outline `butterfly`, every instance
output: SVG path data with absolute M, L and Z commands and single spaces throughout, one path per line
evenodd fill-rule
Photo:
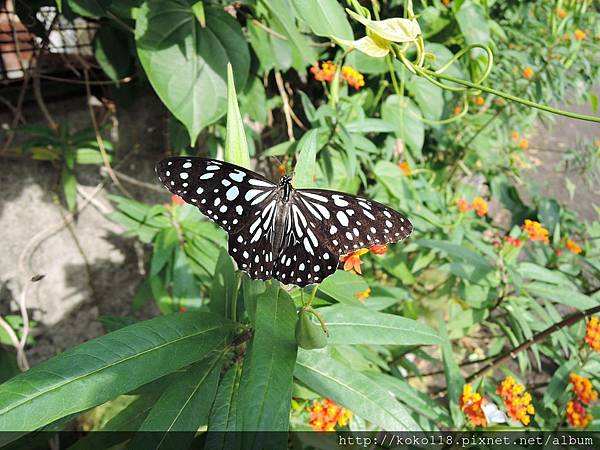
M 499 410 L 497 406 L 493 403 L 488 402 L 482 403 L 481 408 L 484 413 L 487 422 L 492 423 L 507 423 L 508 419 L 505 413 Z
M 214 159 L 191 157 L 172 157 L 160 161 L 156 166 L 156 173 L 166 188 L 200 210 L 229 234 L 228 250 L 240 269 L 247 273 L 251 278 L 264 280 L 274 278 L 285 284 L 294 284 L 301 287 L 320 282 L 336 271 L 341 256 L 363 248 L 401 241 L 412 233 L 411 222 L 394 210 L 374 201 L 340 192 L 318 189 L 293 189 L 291 176 L 283 176 L 277 185 L 259 174 L 242 167 Z

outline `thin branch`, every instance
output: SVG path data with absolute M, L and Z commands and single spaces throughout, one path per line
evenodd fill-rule
M 166 193 L 165 189 L 153 184 L 141 181 L 113 169 L 113 173 L 121 180 L 137 186 L 141 187 L 161 193 Z M 108 172 L 106 168 L 102 166 L 101 173 L 107 174 Z
M 132 198 L 131 194 L 123 187 L 118 179 L 113 172 L 108 157 L 102 136 L 101 137 L 100 132 L 91 101 L 92 96 L 89 81 L 89 73 L 86 69 L 84 72 L 86 84 L 86 88 L 87 102 L 90 116 L 95 133 L 97 143 L 101 153 L 104 165 L 111 179 L 122 193 L 127 197 Z
M 492 370 L 509 360 L 516 358 L 517 354 L 528 349 L 535 344 L 543 340 L 552 334 L 566 327 L 574 324 L 600 311 L 600 305 L 585 310 L 573 313 L 560 322 L 552 325 L 545 330 L 537 334 L 528 340 L 518 346 L 507 351 L 495 358 L 489 363 L 479 370 L 467 377 L 465 381 L 469 382 L 476 378 L 481 376 L 487 372 Z
M 284 35 L 273 30 L 258 20 L 253 18 L 252 23 L 254 24 L 261 28 L 267 32 L 279 38 L 280 39 L 287 41 L 288 37 Z
M 291 113 L 291 109 L 288 96 L 285 88 L 281 74 L 279 71 L 275 71 L 275 78 L 278 89 L 282 98 L 283 104 L 283 109 L 286 121 L 287 127 L 287 133 L 290 141 L 294 142 L 295 138 L 293 132 L 293 127 Z
M 58 125 L 53 119 L 48 109 L 47 108 L 42 96 L 38 66 L 36 64 L 36 68 L 34 69 L 34 73 L 32 82 L 34 95 L 38 106 L 43 115 L 47 122 L 49 127 L 53 130 L 58 129 Z

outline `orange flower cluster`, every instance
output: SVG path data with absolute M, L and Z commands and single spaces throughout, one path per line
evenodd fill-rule
M 321 402 L 315 400 L 312 407 L 308 408 L 311 418 L 308 423 L 314 431 L 335 431 L 335 425 L 346 426 L 353 415 L 350 411 L 338 405 L 329 399 L 325 399 Z
M 512 237 L 510 236 L 505 236 L 505 238 L 504 238 L 506 242 L 515 247 L 520 247 L 522 244 L 523 243 L 521 239 Z
M 524 425 L 529 425 L 531 418 L 535 413 L 535 409 L 531 402 L 532 397 L 525 389 L 523 385 L 516 383 L 513 377 L 508 376 L 497 389 L 497 393 L 501 396 L 507 409 L 508 414 L 514 421 L 519 421 Z
M 486 418 L 482 408 L 482 403 L 484 400 L 480 394 L 476 392 L 473 392 L 473 387 L 469 384 L 465 384 L 463 387 L 463 393 L 459 401 L 459 405 L 473 426 L 478 426 L 485 427 L 487 424 Z
M 384 255 L 387 251 L 387 245 L 374 245 L 367 249 L 360 249 L 352 252 L 346 255 L 342 255 L 339 260 L 344 263 L 343 269 L 346 271 L 354 271 L 355 273 L 362 274 L 361 264 L 362 264 L 361 256 L 369 252 L 379 255 Z
M 530 80 L 535 75 L 535 71 L 530 67 L 527 67 L 523 69 L 522 74 L 523 78 Z
M 570 426 L 577 428 L 585 428 L 588 424 L 593 418 L 592 414 L 587 413 L 583 405 L 576 400 L 572 400 L 567 403 L 566 409 L 566 413 L 567 421 Z
M 310 71 L 314 76 L 315 80 L 331 83 L 333 81 L 337 67 L 332 61 L 321 62 L 321 69 L 317 66 L 311 67 Z M 340 75 L 342 79 L 346 80 L 347 84 L 358 90 L 365 85 L 364 77 L 360 72 L 349 66 L 343 66 Z
M 480 96 L 476 96 L 473 101 L 478 106 L 482 106 L 485 104 L 485 100 L 484 97 Z
M 576 254 L 580 254 L 582 252 L 582 248 L 576 243 L 572 240 L 571 239 L 567 239 L 566 244 L 566 248 L 570 251 Z
M 399 167 L 405 176 L 410 176 L 411 174 L 411 170 L 409 165 L 408 162 L 404 161 L 406 162 L 399 163 Z
M 460 213 L 464 213 L 469 212 L 472 208 L 476 212 L 478 216 L 483 217 L 487 214 L 488 208 L 488 204 L 483 198 L 478 196 L 473 201 L 470 206 L 464 198 L 460 198 L 457 203 L 458 209 Z
M 600 352 L 600 321 L 597 316 L 592 316 L 587 323 L 585 341 L 591 348 L 597 352 Z
M 583 404 L 588 405 L 598 399 L 598 392 L 594 389 L 592 384 L 590 380 L 582 376 L 578 375 L 574 373 L 571 373 L 569 379 L 571 384 L 573 388 L 573 392 L 577 397 Z
M 511 136 L 513 141 L 519 145 L 517 146 L 523 150 L 527 150 L 529 146 L 529 141 L 525 138 L 521 138 L 519 132 L 517 131 L 513 131 Z
M 353 68 L 349 66 L 343 66 L 342 68 L 341 77 L 351 86 L 356 90 L 358 90 L 365 85 L 364 76 L 359 72 Z
M 562 18 L 566 17 L 567 13 L 564 9 L 560 8 L 557 8 L 556 13 L 559 18 Z
M 532 241 L 542 241 L 545 243 L 549 243 L 549 231 L 543 227 L 539 222 L 526 219 L 522 228 L 522 229 L 528 233 L 529 237 Z
M 332 61 L 321 62 L 321 69 L 317 66 L 311 67 L 310 71 L 314 76 L 315 80 L 329 82 L 333 81 L 337 67 Z
M 355 297 L 361 302 L 363 302 L 370 296 L 371 292 L 371 288 L 367 288 L 366 290 L 359 292 L 355 293 Z

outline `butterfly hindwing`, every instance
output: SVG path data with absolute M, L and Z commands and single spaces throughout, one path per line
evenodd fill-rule
M 339 192 L 316 189 L 304 189 L 296 191 L 296 203 L 306 215 L 309 221 L 317 223 L 315 232 L 319 242 L 324 242 L 338 256 L 350 253 L 358 249 L 401 241 L 410 235 L 412 231 L 412 225 L 409 220 L 394 210 L 374 201 Z

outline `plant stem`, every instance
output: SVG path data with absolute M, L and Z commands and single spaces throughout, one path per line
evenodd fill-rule
M 238 271 L 237 273 L 236 271 L 236 277 L 234 289 L 232 295 L 232 308 L 231 315 L 233 322 L 237 322 L 237 303 L 242 277 L 242 272 Z
M 475 89 L 481 90 L 518 103 L 547 112 L 571 118 L 595 122 L 600 123 L 600 117 L 590 116 L 561 110 L 527 100 L 501 91 L 464 80 L 432 71 L 428 69 L 414 67 L 417 72 L 419 73 L 449 81 Z
M 467 377 L 465 381 L 469 382 L 504 363 L 508 360 L 516 358 L 517 354 L 529 348 L 533 345 L 541 341 L 555 332 L 574 324 L 600 311 L 600 306 L 596 306 L 586 310 L 577 312 L 570 315 L 560 322 L 552 325 L 543 331 L 537 334 L 528 340 L 518 346 L 503 353 L 479 370 Z

